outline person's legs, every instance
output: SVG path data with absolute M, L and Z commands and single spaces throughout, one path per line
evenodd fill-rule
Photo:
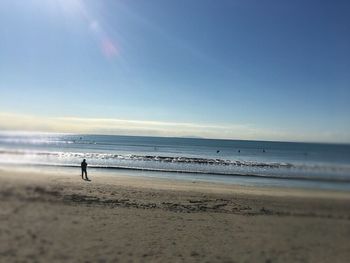
M 85 174 L 85 179 L 88 180 L 87 173 L 86 169 L 84 172 Z
M 82 179 L 84 179 L 83 174 L 84 174 L 84 170 L 82 168 L 81 175 Z

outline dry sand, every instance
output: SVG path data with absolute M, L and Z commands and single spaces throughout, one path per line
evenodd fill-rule
M 21 171 L 11 172 L 1 168 L 0 176 L 0 262 L 350 262 L 350 193 L 289 189 L 258 188 L 208 183 L 197 183 L 137 177 L 102 175 L 92 176 L 92 183 L 80 180 L 79 171 L 75 174 L 64 172 L 29 172 Z

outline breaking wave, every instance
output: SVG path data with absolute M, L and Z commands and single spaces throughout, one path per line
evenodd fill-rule
M 310 164 L 278 162 L 262 162 L 242 160 L 234 160 L 215 158 L 204 158 L 180 156 L 171 156 L 149 155 L 125 154 L 104 153 L 88 152 L 84 153 L 80 152 L 55 152 L 41 151 L 19 150 L 9 150 L 0 150 L 0 163 L 20 163 L 24 164 L 67 167 L 78 167 L 82 159 L 87 159 L 91 168 L 140 170 L 145 171 L 202 174 L 218 175 L 237 176 L 247 176 L 271 178 L 298 179 L 328 181 L 339 181 L 350 182 L 350 165 L 339 166 L 320 164 Z

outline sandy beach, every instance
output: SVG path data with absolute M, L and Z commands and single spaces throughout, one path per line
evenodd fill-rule
M 57 172 L 46 172 L 18 170 L 12 171 L 2 168 L 0 172 L 0 243 L 0 262 L 256 262 L 350 262 L 350 194 L 345 192 L 275 188 L 252 187 L 148 178 L 102 174 L 91 176 L 92 182 L 83 181 L 78 172 L 74 173 L 62 170 Z

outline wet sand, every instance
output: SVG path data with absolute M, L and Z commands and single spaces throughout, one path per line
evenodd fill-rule
M 350 262 L 350 193 L 310 190 L 247 187 L 228 185 L 125 176 L 101 175 L 91 176 L 92 182 L 82 181 L 79 173 L 64 172 L 10 171 L 0 168 L 0 262 L 255 262 Z

